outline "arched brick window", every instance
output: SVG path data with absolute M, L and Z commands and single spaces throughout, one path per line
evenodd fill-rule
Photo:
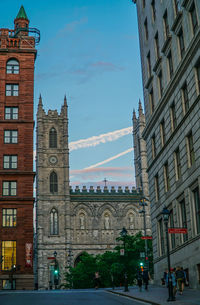
M 15 59 L 11 59 L 7 61 L 6 69 L 6 73 L 9 74 L 19 74 L 19 62 Z
M 53 171 L 50 175 L 50 193 L 51 193 L 53 194 L 58 192 L 58 181 L 57 174 L 54 172 Z
M 57 132 L 55 128 L 53 126 L 50 130 L 49 135 L 49 147 L 52 148 L 57 148 Z
M 50 234 L 53 235 L 58 235 L 58 213 L 56 209 L 54 207 L 51 211 L 50 216 Z

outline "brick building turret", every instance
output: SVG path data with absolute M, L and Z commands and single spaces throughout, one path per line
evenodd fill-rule
M 34 180 L 33 163 L 33 131 L 34 127 L 33 112 L 34 70 L 34 65 L 37 52 L 34 45 L 39 41 L 39 30 L 29 28 L 29 21 L 22 5 L 14 22 L 16 27 L 12 30 L 1 28 L 0 33 L 0 140 L 0 221 L 1 225 L 0 232 L 0 289 L 28 289 L 33 288 L 33 265 L 32 261 L 33 249 L 33 184 Z

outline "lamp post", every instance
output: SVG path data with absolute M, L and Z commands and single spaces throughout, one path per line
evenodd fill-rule
M 141 207 L 142 205 L 142 210 L 138 213 L 143 213 L 144 225 L 144 236 L 146 236 L 146 213 L 145 206 L 147 206 L 147 202 L 145 201 L 149 201 L 144 197 L 142 197 L 140 203 Z M 149 267 L 148 252 L 148 246 L 147 239 L 145 239 L 145 266 L 149 271 Z
M 164 225 L 165 223 L 166 237 L 167 252 L 168 268 L 168 288 L 169 296 L 167 300 L 168 301 L 175 301 L 175 297 L 173 295 L 173 289 L 171 273 L 170 272 L 171 268 L 170 259 L 169 244 L 168 227 L 169 218 L 170 212 L 166 207 L 165 205 L 162 212 L 163 217 Z
M 126 256 L 125 247 L 125 246 L 127 234 L 128 233 L 125 227 L 123 227 L 122 232 L 121 230 L 120 234 L 123 239 L 124 256 L 124 265 L 125 269 L 124 276 L 124 292 L 125 292 L 129 291 L 128 286 L 128 281 L 126 267 L 126 259 L 125 254 Z

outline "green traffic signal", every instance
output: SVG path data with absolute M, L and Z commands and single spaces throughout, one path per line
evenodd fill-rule
M 140 262 L 140 266 L 143 266 L 145 264 L 142 262 Z

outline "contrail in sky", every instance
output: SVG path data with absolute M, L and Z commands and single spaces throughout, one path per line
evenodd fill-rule
M 105 160 L 90 166 L 86 168 L 84 168 L 84 170 L 94 168 L 107 163 L 124 155 L 134 150 L 132 149 L 134 148 L 131 148 L 127 150 L 116 155 Z
M 86 139 L 82 139 L 77 141 L 71 142 L 69 143 L 69 147 L 70 151 L 88 147 L 93 147 L 102 143 L 111 142 L 116 140 L 119 139 L 119 138 L 132 133 L 132 127 L 127 127 L 129 128 L 125 128 L 117 130 L 96 136 L 92 136 L 92 137 Z

